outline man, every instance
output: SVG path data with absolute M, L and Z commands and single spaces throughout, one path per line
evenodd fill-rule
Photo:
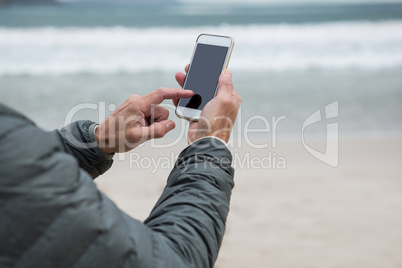
M 158 105 L 165 99 L 172 99 L 177 106 L 178 98 L 191 97 L 193 93 L 187 90 L 162 88 L 142 97 L 133 95 L 128 98 L 114 113 L 98 126 L 90 121 L 81 121 L 73 123 L 60 130 L 49 133 L 42 131 L 22 115 L 0 104 L 0 267 L 199 267 L 213 267 L 223 236 L 228 212 L 234 172 L 231 166 L 231 155 L 225 144 L 229 139 L 241 101 L 232 84 L 230 71 L 225 71 L 220 77 L 217 96 L 206 105 L 198 122 L 191 122 L 188 135 L 189 146 L 183 151 L 169 177 L 163 193 L 147 219 L 143 223 L 131 218 L 118 209 L 115 204 L 98 190 L 92 180 L 111 168 L 113 154 L 128 151 L 149 139 L 162 137 L 175 127 L 174 122 L 168 119 L 168 111 Z M 179 72 L 175 78 L 182 87 L 185 75 Z

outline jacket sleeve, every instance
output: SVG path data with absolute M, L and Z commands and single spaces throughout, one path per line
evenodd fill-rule
M 217 257 L 225 229 L 226 218 L 228 214 L 234 171 L 230 166 L 231 154 L 224 144 L 214 139 L 199 140 L 183 151 L 170 175 L 160 198 L 146 221 L 141 222 L 130 217 L 123 212 L 97 188 L 89 175 L 80 168 L 76 157 L 66 154 L 60 143 L 52 139 L 52 135 L 17 117 L 2 116 L 0 108 L 0 121 L 6 128 L 0 128 L 0 239 L 0 267 L 161 267 L 212 267 Z
M 84 120 L 74 122 L 59 130 L 52 131 L 51 134 L 62 146 L 65 152 L 74 156 L 78 160 L 80 167 L 89 173 L 93 179 L 104 173 L 110 168 L 113 162 L 113 154 L 106 154 L 98 145 L 94 135 L 94 129 L 97 124 L 89 120 L 83 121 Z
M 226 146 L 220 141 L 210 138 L 197 141 L 183 151 L 168 179 L 167 184 L 158 202 L 145 223 L 153 232 L 154 239 L 153 247 L 155 252 L 154 258 L 157 268 L 169 264 L 165 267 L 213 267 L 216 260 L 225 230 L 225 224 L 229 209 L 229 203 L 232 189 L 234 185 L 233 181 L 234 171 L 231 167 L 232 156 Z

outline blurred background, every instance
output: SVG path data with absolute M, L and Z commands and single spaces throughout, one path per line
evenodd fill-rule
M 62 127 L 67 112 L 78 103 L 103 101 L 118 105 L 131 94 L 145 94 L 161 86 L 176 87 L 174 74 L 189 63 L 196 38 L 201 33 L 231 35 L 236 43 L 230 64 L 237 90 L 244 98 L 242 112 L 245 118 L 258 114 L 266 117 L 286 115 L 287 119 L 281 123 L 282 135 L 300 136 L 301 123 L 315 110 L 337 100 L 339 104 L 341 135 L 375 136 L 400 134 L 402 130 L 400 118 L 402 114 L 402 1 L 341 1 L 337 0 L 297 1 L 255 0 L 250 2 L 225 0 L 213 1 L 150 1 L 128 0 L 124 1 L 38 0 L 3 0 L 0 10 L 0 73 L 1 101 L 25 113 L 46 129 Z M 98 122 L 97 112 L 77 112 L 77 118 L 90 118 Z
M 400 167 L 402 163 L 402 1 L 362 0 L 295 0 L 291 1 L 269 0 L 238 1 L 224 0 L 124 0 L 95 1 L 67 0 L 0 0 L 0 101 L 22 112 L 46 130 L 63 127 L 70 110 L 84 103 L 96 104 L 99 109 L 84 109 L 74 113 L 73 120 L 90 119 L 98 122 L 133 93 L 143 95 L 160 87 L 178 87 L 173 75 L 189 63 L 196 38 L 201 33 L 229 35 L 235 39 L 235 46 L 229 66 L 233 73 L 234 84 L 243 101 L 235 133 L 234 154 L 243 157 L 247 154 L 262 159 L 271 151 L 286 160 L 285 169 L 241 167 L 236 170 L 236 185 L 226 235 L 217 267 L 402 267 L 402 179 Z M 136 218 L 145 219 L 161 191 L 170 169 L 133 166 L 131 155 L 119 155 L 112 170 L 97 181 L 99 188 L 112 198 L 126 212 Z M 339 116 L 333 120 L 339 124 L 339 167 L 332 168 L 311 156 L 301 145 L 302 123 L 314 112 L 336 101 L 339 106 Z M 269 148 L 258 150 L 244 143 L 243 127 L 254 115 L 272 122 L 272 118 L 287 117 L 279 123 L 276 136 L 278 144 L 273 146 L 273 131 L 254 134 L 258 144 L 269 144 Z M 308 128 L 306 140 L 325 153 L 326 122 L 319 122 Z M 162 157 L 171 153 L 178 154 L 185 146 L 183 135 L 179 147 L 155 150 L 147 146 L 140 148 L 136 157 Z M 176 118 L 172 109 L 170 118 L 179 126 L 166 136 L 173 141 L 186 127 L 185 122 Z M 255 120 L 248 126 L 256 129 L 267 127 L 265 120 Z

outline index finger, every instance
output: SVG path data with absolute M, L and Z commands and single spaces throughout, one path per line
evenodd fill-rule
M 162 103 L 164 99 L 184 98 L 188 98 L 192 96 L 194 91 L 188 90 L 169 88 L 160 88 L 156 90 L 144 96 L 143 95 L 142 101 L 145 105 L 158 104 Z

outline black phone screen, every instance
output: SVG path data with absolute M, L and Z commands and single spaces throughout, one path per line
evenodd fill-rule
M 181 99 L 179 104 L 180 106 L 195 109 L 202 110 L 207 103 L 213 98 L 218 84 L 219 78 L 223 68 L 228 50 L 228 47 L 204 44 L 198 43 L 196 48 L 190 68 L 189 72 L 187 75 L 186 80 L 184 85 L 184 89 L 188 89 L 193 91 L 194 95 L 190 98 Z

